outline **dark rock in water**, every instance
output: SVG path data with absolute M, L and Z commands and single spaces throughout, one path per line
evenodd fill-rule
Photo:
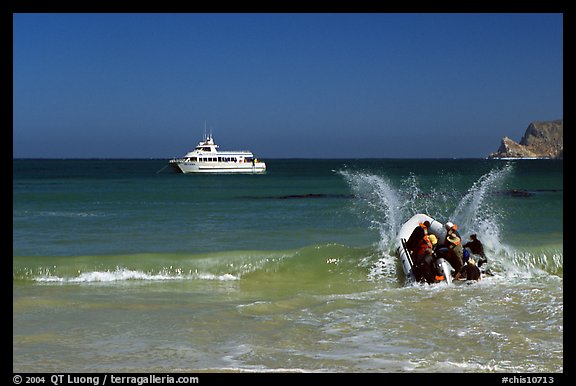
M 514 189 L 510 191 L 510 195 L 514 197 L 529 197 L 533 195 L 534 194 L 530 192 L 525 190 L 518 190 Z
M 500 195 L 516 197 L 529 197 L 534 195 L 530 192 L 526 190 L 510 189 L 512 190 L 498 191 L 494 192 L 495 194 Z
M 497 152 L 488 155 L 488 159 L 514 158 L 540 158 L 563 159 L 563 119 L 551 121 L 538 121 L 530 123 L 524 135 L 519 143 L 507 137 L 503 137 L 500 147 Z
M 337 194 L 320 194 L 310 193 L 308 194 L 295 195 L 291 195 L 279 196 L 271 197 L 269 198 L 282 199 L 297 199 L 318 198 L 353 198 L 353 195 Z
M 560 189 L 535 189 L 531 190 L 519 189 L 509 189 L 511 190 L 495 191 L 494 194 L 499 195 L 503 195 L 515 197 L 530 197 L 538 193 L 554 192 L 558 192 L 562 190 Z
M 283 199 L 290 199 L 309 198 L 325 198 L 330 197 L 326 194 L 318 194 L 310 193 L 310 194 L 290 195 L 280 196 L 274 197 L 272 198 Z
M 353 195 L 336 194 L 312 193 L 306 194 L 285 195 L 275 196 L 245 196 L 241 198 L 256 199 L 299 199 L 322 198 L 353 198 Z

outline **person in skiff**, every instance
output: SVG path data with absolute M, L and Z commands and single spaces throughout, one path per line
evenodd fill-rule
M 409 252 L 413 259 L 415 258 L 415 253 L 420 244 L 421 240 L 428 237 L 428 229 L 430 225 L 430 221 L 425 221 L 419 224 L 413 231 L 406 243 L 406 246 Z
M 464 249 L 468 248 L 472 254 L 480 256 L 477 263 L 477 266 L 480 267 L 488 262 L 484 250 L 483 245 L 478 238 L 476 234 L 470 234 L 470 241 L 463 245 Z
M 455 272 L 453 273 L 458 273 L 461 269 L 464 264 L 463 259 L 463 247 L 461 242 L 461 238 L 457 229 L 457 225 L 451 222 L 447 222 L 445 225 L 447 232 L 445 240 L 443 245 L 436 251 L 437 257 L 441 257 L 445 259 L 451 265 Z
M 464 264 L 460 270 L 456 274 L 454 278 L 455 280 L 464 279 L 469 280 L 473 280 L 480 281 L 482 276 L 480 270 L 474 259 L 467 248 L 464 248 L 463 254 L 463 258 Z
M 433 234 L 429 234 L 428 236 L 429 240 L 432 245 L 432 251 L 435 253 L 436 248 L 438 244 L 437 243 L 437 237 Z
M 430 225 L 430 221 L 425 221 L 419 224 L 413 231 L 406 243 L 406 247 L 412 260 L 413 271 L 416 281 L 428 281 L 430 274 L 430 266 L 433 260 L 433 245 L 430 240 L 428 233 L 428 229 Z
M 428 235 L 425 235 L 419 242 L 413 255 L 413 271 L 416 281 L 421 282 L 434 283 L 436 275 L 434 268 L 434 259 L 435 261 L 434 247 L 437 242 L 436 236 L 432 234 Z

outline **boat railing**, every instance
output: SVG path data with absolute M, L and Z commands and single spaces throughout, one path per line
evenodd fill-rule
M 227 150 L 223 151 L 218 151 L 218 154 L 237 153 L 253 153 L 249 150 Z

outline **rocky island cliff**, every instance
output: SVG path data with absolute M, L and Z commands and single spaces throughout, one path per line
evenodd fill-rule
M 537 121 L 530 123 L 524 135 L 519 143 L 505 136 L 502 140 L 499 148 L 496 153 L 491 153 L 488 157 L 489 159 L 510 158 L 542 158 L 563 159 L 563 119 L 550 121 Z

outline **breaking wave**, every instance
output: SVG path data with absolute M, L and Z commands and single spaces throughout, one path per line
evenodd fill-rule
M 334 278 L 345 280 L 357 274 L 359 279 L 363 274 L 364 267 L 361 261 L 374 259 L 371 255 L 374 251 L 369 248 L 354 248 L 338 244 L 320 244 L 293 250 L 277 251 L 228 251 L 205 254 L 153 254 L 50 257 L 30 257 L 24 256 L 14 257 L 13 280 L 18 281 L 54 284 L 105 283 L 128 282 L 190 281 L 198 280 L 207 281 L 248 281 L 291 280 L 296 277 L 301 281 L 320 282 Z

